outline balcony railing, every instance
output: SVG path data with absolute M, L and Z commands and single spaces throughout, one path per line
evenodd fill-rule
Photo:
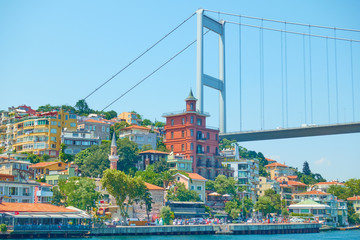
M 179 111 L 169 112 L 163 114 L 162 116 L 164 117 L 169 116 L 178 115 L 184 113 L 196 113 L 208 116 L 209 116 L 211 115 L 207 112 L 197 110 L 195 111 L 190 111 L 183 110 Z

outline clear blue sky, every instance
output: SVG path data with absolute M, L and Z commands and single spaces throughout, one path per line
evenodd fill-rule
M 360 2 L 355 0 L 293 1 L 110 1 L 34 1 L 0 0 L 0 109 L 26 104 L 35 108 L 48 103 L 54 105 L 68 104 L 73 105 L 156 41 L 199 8 L 203 8 L 251 16 L 343 28 L 360 29 Z M 288 126 L 299 126 L 303 123 L 319 124 L 341 122 L 360 121 L 360 44 L 353 44 L 354 113 L 352 109 L 352 88 L 349 43 L 337 41 L 337 66 L 339 89 L 339 115 L 336 114 L 335 61 L 334 41 L 328 40 L 330 99 L 330 120 L 328 116 L 326 52 L 326 40 L 311 39 L 311 76 L 309 42 L 305 37 L 305 61 L 306 105 L 304 92 L 303 40 L 301 36 L 287 35 L 288 117 Z M 360 176 L 360 134 L 342 135 L 242 143 L 246 148 L 262 152 L 267 156 L 301 169 L 304 161 L 308 161 L 312 170 L 320 173 L 329 180 L 334 179 L 344 180 Z M 162 120 L 161 113 L 184 109 L 184 99 L 191 87 L 196 93 L 196 49 L 194 45 L 168 65 L 109 108 L 118 112 L 135 110 L 146 118 Z M 87 100 L 92 109 L 101 109 L 193 40 L 196 36 L 196 19 L 192 18 L 176 32 L 140 60 Z M 242 27 L 242 113 L 242 130 L 260 129 L 259 64 L 260 30 Z M 281 96 L 281 37 L 279 33 L 264 31 L 265 130 L 282 126 Z M 239 131 L 239 26 L 228 24 L 226 28 L 228 131 Z M 208 34 L 205 38 L 205 72 L 217 76 L 217 38 L 215 34 Z M 218 94 L 213 89 L 205 89 L 205 109 L 212 115 L 207 125 L 218 126 Z M 310 120 L 310 76 L 313 82 L 313 121 Z M 360 33 L 343 33 L 338 31 L 336 36 L 360 40 Z M 312 33 L 332 36 L 335 31 L 311 29 Z M 310 29 L 286 25 L 288 30 L 306 32 Z M 216 14 L 210 14 L 214 19 L 240 20 Z M 272 24 L 264 22 L 265 27 L 284 28 L 284 24 Z M 259 25 L 260 21 L 241 20 L 245 23 Z

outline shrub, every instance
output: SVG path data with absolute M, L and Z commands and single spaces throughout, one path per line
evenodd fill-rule
M 3 233 L 7 231 L 7 227 L 6 224 L 0 224 L 0 231 Z

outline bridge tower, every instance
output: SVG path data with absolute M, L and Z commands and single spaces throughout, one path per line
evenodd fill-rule
M 210 87 L 219 91 L 219 109 L 220 117 L 219 121 L 220 133 L 226 133 L 226 109 L 225 76 L 225 21 L 217 21 L 205 15 L 203 9 L 198 9 L 197 12 L 197 96 L 198 98 L 197 107 L 202 113 L 204 110 L 203 89 L 204 85 Z M 203 27 L 204 27 L 218 34 L 219 36 L 219 77 L 217 78 L 208 75 L 204 73 L 203 66 Z

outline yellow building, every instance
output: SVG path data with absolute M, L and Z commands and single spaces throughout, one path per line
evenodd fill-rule
M 185 174 L 177 173 L 173 176 L 175 177 L 175 182 L 179 182 L 184 184 L 186 189 L 190 190 L 194 190 L 198 195 L 201 201 L 205 201 L 205 185 L 207 181 L 207 179 L 196 173 L 187 173 Z
M 28 117 L 18 120 L 13 124 L 14 134 L 16 140 L 12 147 L 19 153 L 33 153 L 39 155 L 47 154 L 54 157 L 59 155 L 61 140 L 61 135 L 62 129 L 66 128 L 67 130 L 74 131 L 77 129 L 77 122 L 76 115 L 68 112 L 61 109 L 60 111 L 41 113 L 35 116 Z
M 128 124 L 133 125 L 139 125 L 139 124 L 141 121 L 142 120 L 138 118 L 138 114 L 130 112 L 122 112 L 124 113 L 119 114 L 117 118 L 120 119 L 122 119 L 128 123 Z
M 67 164 L 63 162 L 41 162 L 36 164 L 30 165 L 30 168 L 34 170 L 34 174 L 36 179 L 40 179 L 44 176 L 47 175 L 49 175 L 50 171 L 57 171 L 66 170 L 67 166 Z

